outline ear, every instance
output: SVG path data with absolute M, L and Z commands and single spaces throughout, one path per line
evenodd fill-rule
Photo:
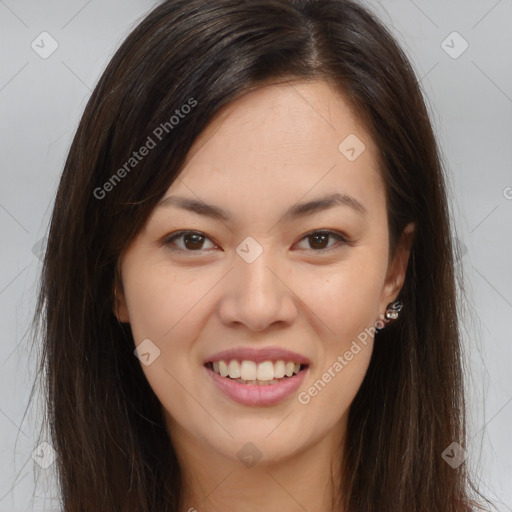
M 384 286 L 382 292 L 380 307 L 380 311 L 383 315 L 389 302 L 394 302 L 399 294 L 404 282 L 409 258 L 414 235 L 415 225 L 411 221 L 404 229 L 399 239 L 394 259 L 389 265 Z
M 129 315 L 124 292 L 121 279 L 117 273 L 114 279 L 113 290 L 113 295 L 114 299 L 113 304 L 113 313 L 121 323 L 130 323 Z

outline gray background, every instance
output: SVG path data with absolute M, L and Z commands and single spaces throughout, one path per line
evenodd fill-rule
M 500 511 L 512 511 L 512 370 L 512 342 L 508 323 L 512 315 L 512 165 L 512 0 L 391 0 L 367 2 L 393 31 L 412 60 L 422 84 L 444 156 L 456 235 L 463 252 L 459 263 L 465 271 L 467 303 L 462 309 L 462 326 L 465 338 L 470 436 L 466 464 L 480 475 L 478 482 Z M 88 97 L 111 56 L 132 27 L 157 3 L 153 0 L 32 0 L 0 0 L 0 232 L 2 248 L 0 256 L 0 315 L 2 322 L 0 365 L 0 511 L 57 510 L 58 500 L 54 485 L 54 464 L 44 470 L 33 458 L 51 463 L 51 448 L 37 447 L 41 410 L 38 402 L 25 413 L 38 354 L 30 352 L 29 322 L 34 309 L 36 285 L 40 264 L 39 254 L 46 231 L 56 187 L 71 140 Z M 55 52 L 44 58 L 53 45 L 59 44 Z

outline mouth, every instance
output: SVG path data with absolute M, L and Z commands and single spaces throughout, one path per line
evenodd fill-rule
M 205 367 L 224 379 L 241 384 L 251 386 L 263 386 L 276 385 L 293 378 L 308 368 L 308 365 L 293 361 L 288 361 L 280 359 L 276 360 L 268 360 L 260 362 L 249 360 L 225 359 L 205 363 Z
M 304 381 L 308 373 L 311 362 L 308 358 L 301 354 L 278 346 L 254 347 L 235 347 L 209 356 L 203 361 L 203 366 L 214 387 L 225 397 L 246 406 L 260 407 L 277 405 L 283 401 L 291 398 Z
M 223 395 L 233 401 L 246 406 L 257 407 L 266 407 L 275 406 L 287 399 L 290 399 L 302 384 L 308 371 L 310 365 L 293 360 L 277 359 L 268 359 L 256 361 L 249 359 L 232 359 L 227 358 L 205 362 L 204 367 L 214 386 Z

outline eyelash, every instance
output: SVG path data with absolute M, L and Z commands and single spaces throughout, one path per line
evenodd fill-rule
M 198 231 L 184 230 L 168 236 L 162 241 L 162 245 L 165 245 L 171 252 L 190 253 L 197 253 L 202 254 L 205 250 L 203 249 L 193 250 L 171 247 L 171 244 L 177 239 L 181 238 L 186 235 L 198 235 L 206 240 L 210 240 L 216 247 L 216 244 L 208 237 L 203 233 Z M 344 236 L 340 233 L 332 230 L 319 229 L 321 230 L 317 230 L 311 231 L 303 236 L 300 240 L 301 241 L 314 236 L 315 235 L 327 235 L 336 238 L 342 245 L 351 245 L 351 242 Z M 304 249 L 318 253 L 325 253 L 336 249 L 336 243 L 333 246 L 319 249 Z

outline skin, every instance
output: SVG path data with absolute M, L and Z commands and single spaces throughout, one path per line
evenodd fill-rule
M 313 81 L 264 86 L 227 105 L 194 144 L 183 170 L 164 196 L 179 195 L 217 205 L 232 215 L 231 221 L 216 220 L 172 205 L 156 206 L 145 226 L 119 258 L 122 282 L 115 311 L 120 321 L 130 323 L 136 345 L 149 338 L 161 352 L 152 363 L 141 367 L 165 410 L 168 428 L 185 479 L 183 509 L 213 512 L 224 510 L 267 511 L 330 511 L 334 489 L 331 483 L 331 470 L 335 483 L 340 477 L 339 463 L 349 407 L 362 382 L 370 360 L 374 337 L 370 336 L 350 362 L 307 404 L 300 403 L 296 392 L 276 406 L 252 407 L 231 401 L 213 385 L 203 365 L 208 356 L 229 348 L 278 346 L 303 354 L 312 362 L 299 392 L 306 391 L 349 349 L 356 337 L 381 319 L 387 305 L 396 298 L 403 283 L 414 225 L 407 225 L 394 261 L 388 261 L 388 233 L 384 184 L 377 163 L 377 148 L 340 93 L 325 81 Z M 292 220 L 282 219 L 284 211 L 296 204 L 328 195 L 336 191 L 350 195 L 365 206 L 365 216 L 344 204 Z M 355 161 L 349 161 L 337 147 L 349 134 L 355 134 L 367 147 Z M 253 263 L 246 263 L 235 250 L 248 235 L 254 238 L 264 251 Z M 252 468 L 243 465 L 236 453 L 249 442 L 256 446 L 262 457 Z M 196 230 L 206 235 L 199 242 L 182 237 L 165 245 L 165 238 L 181 230 Z M 305 236 L 318 229 L 329 229 L 348 237 L 349 245 L 333 237 L 323 240 Z

